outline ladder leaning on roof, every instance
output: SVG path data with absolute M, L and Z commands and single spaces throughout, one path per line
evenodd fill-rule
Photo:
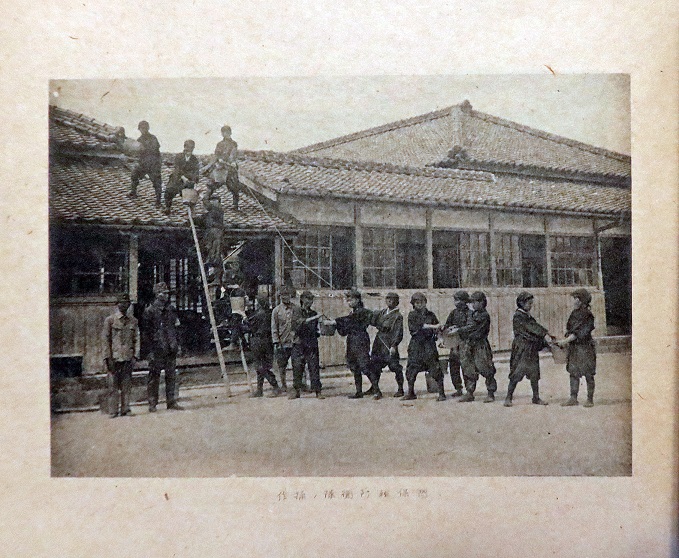
M 188 215 L 191 228 L 196 249 L 206 301 L 210 321 L 221 372 L 225 385 L 227 397 L 231 397 L 231 391 L 230 382 L 226 370 L 226 365 L 219 338 L 216 321 L 211 301 L 207 279 L 205 272 L 202 255 L 192 213 L 195 201 L 183 196 L 183 202 L 187 207 Z M 193 189 L 189 191 L 195 192 Z

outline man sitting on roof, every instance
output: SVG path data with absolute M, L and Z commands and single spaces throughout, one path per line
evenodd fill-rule
M 174 169 L 166 186 L 165 199 L 166 208 L 165 213 L 169 215 L 171 210 L 172 201 L 175 196 L 181 194 L 181 190 L 187 188 L 192 190 L 199 178 L 199 162 L 193 153 L 195 146 L 195 142 L 189 139 L 184 142 L 183 152 L 176 155 L 174 162 Z
M 230 126 L 226 125 L 221 128 L 223 140 L 218 143 L 215 150 L 215 160 L 212 167 L 211 176 L 212 181 L 208 186 L 210 194 L 220 187 L 225 184 L 233 196 L 233 203 L 234 209 L 238 210 L 239 192 L 238 167 L 237 158 L 238 153 L 237 144 L 231 137 L 231 130 Z
M 154 186 L 155 194 L 156 207 L 161 207 L 161 201 L 162 182 L 161 173 L 161 164 L 160 145 L 156 137 L 149 133 L 149 123 L 145 121 L 141 121 L 138 126 L 141 136 L 136 140 L 140 143 L 139 156 L 139 161 L 132 170 L 131 179 L 131 189 L 128 195 L 133 198 L 137 197 L 137 187 L 140 179 L 148 176 Z

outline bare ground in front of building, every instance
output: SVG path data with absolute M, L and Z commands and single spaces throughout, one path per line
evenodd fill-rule
M 347 400 L 354 384 L 349 377 L 324 379 L 325 401 L 306 393 L 301 399 L 274 398 L 249 399 L 244 387 L 235 386 L 233 398 L 226 398 L 222 388 L 201 388 L 180 392 L 184 412 L 167 411 L 161 406 L 156 414 L 149 414 L 145 406 L 133 406 L 135 416 L 112 419 L 95 412 L 54 415 L 52 419 L 52 472 L 53 476 L 156 477 L 301 476 L 543 476 L 577 475 L 610 476 L 631 475 L 632 435 L 631 391 L 631 354 L 607 353 L 598 356 L 597 389 L 594 408 L 559 406 L 568 396 L 568 377 L 563 365 L 556 365 L 549 359 L 542 359 L 541 396 L 550 403 L 545 407 L 532 405 L 529 383 L 524 380 L 517 389 L 512 409 L 502 405 L 507 385 L 507 363 L 498 365 L 499 396 L 495 403 L 458 403 L 456 398 L 436 403 L 434 394 L 426 393 L 423 373 L 417 380 L 418 399 L 407 403 L 391 397 L 396 387 L 392 373 L 383 374 L 384 400 Z M 586 399 L 583 379 L 580 396 L 581 403 Z M 446 375 L 446 389 L 450 393 L 450 378 Z M 478 393 L 484 395 L 482 381 Z

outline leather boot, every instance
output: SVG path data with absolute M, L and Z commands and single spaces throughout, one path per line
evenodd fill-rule
M 593 401 L 593 397 L 595 388 L 595 382 L 593 377 L 586 377 L 587 385 L 587 402 L 582 406 L 590 408 L 594 405 Z
M 417 399 L 414 388 L 414 383 L 412 384 L 409 383 L 408 389 L 408 393 L 402 397 L 401 396 L 401 400 L 407 401 L 409 400 L 413 400 Z
M 560 405 L 563 406 L 577 406 L 578 404 L 577 395 L 578 397 L 579 385 L 580 381 L 579 378 L 575 378 L 571 376 L 570 379 L 570 399 Z
M 535 380 L 531 380 L 531 385 L 533 393 L 532 403 L 538 405 L 547 405 L 548 403 L 540 399 L 539 392 L 539 388 L 538 381 L 536 378 Z

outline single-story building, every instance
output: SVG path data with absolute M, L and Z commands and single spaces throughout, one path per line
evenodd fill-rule
M 185 207 L 176 199 L 170 216 L 155 206 L 152 184 L 147 180 L 141 180 L 138 199 L 128 198 L 133 161 L 121 151 L 119 129 L 61 108 L 50 107 L 49 217 L 50 232 L 50 351 L 53 372 L 63 375 L 93 374 L 103 372 L 101 332 L 104 319 L 113 309 L 118 293 L 128 292 L 134 302 L 137 316 L 153 298 L 153 284 L 164 280 L 171 288 L 171 301 L 179 311 L 185 334 L 183 361 L 202 354 L 216 356 L 210 344 L 210 334 L 195 248 Z M 246 192 L 241 197 L 238 210 L 233 209 L 229 193 L 220 192 L 225 215 L 224 246 L 238 257 L 246 284 L 269 290 L 273 296 L 276 239 L 291 238 L 297 230 L 294 220 L 281 218 L 272 210 L 265 210 L 259 202 Z M 162 174 L 165 185 L 172 170 L 172 156 L 163 156 Z M 205 210 L 199 203 L 195 210 L 197 222 Z M 197 188 L 204 188 L 204 177 Z
M 460 105 L 334 139 L 288 153 L 241 152 L 240 183 L 278 213 L 295 219 L 303 229 L 290 245 L 283 245 L 277 274 L 299 289 L 310 289 L 318 295 L 316 308 L 333 317 L 348 310 L 340 291 L 355 285 L 364 292 L 367 307 L 382 306 L 384 293 L 394 290 L 401 295 L 401 310 L 408 312 L 410 295 L 417 290 L 427 293 L 430 307 L 442 322 L 452 308 L 452 294 L 459 288 L 486 292 L 493 322 L 490 339 L 494 350 L 510 349 L 512 337 L 511 319 L 517 293 L 527 288 L 537 296 L 533 314 L 556 335 L 562 335 L 572 305 L 570 294 L 575 287 L 586 287 L 592 294 L 598 335 L 631 333 L 631 157 L 534 129 L 473 110 L 467 101 Z M 336 337 L 322 340 L 321 355 L 324 364 L 342 363 L 344 343 Z

